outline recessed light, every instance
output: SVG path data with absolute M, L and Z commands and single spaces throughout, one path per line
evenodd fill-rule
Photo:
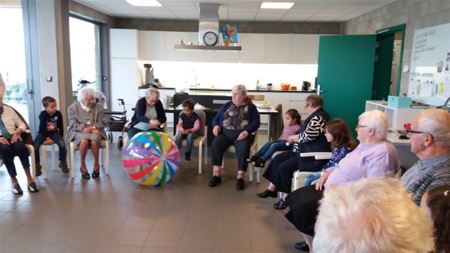
M 294 2 L 263 2 L 261 5 L 261 9 L 290 9 L 294 4 Z
M 128 3 L 134 6 L 142 6 L 157 7 L 161 7 L 161 4 L 156 0 L 126 0 Z

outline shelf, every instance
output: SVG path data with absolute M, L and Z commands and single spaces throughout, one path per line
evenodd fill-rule
M 181 45 L 177 44 L 176 46 L 175 44 L 175 49 L 181 49 L 200 50 L 213 50 L 232 51 L 238 51 L 242 50 L 242 47 L 240 46 L 213 46 L 195 45 Z

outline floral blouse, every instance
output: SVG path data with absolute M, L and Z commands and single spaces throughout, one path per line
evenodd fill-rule
M 350 148 L 348 147 L 343 146 L 339 147 L 334 147 L 332 150 L 332 155 L 330 159 L 326 165 L 324 166 L 322 170 L 327 170 L 328 168 L 336 166 L 342 158 L 343 158 L 350 152 Z

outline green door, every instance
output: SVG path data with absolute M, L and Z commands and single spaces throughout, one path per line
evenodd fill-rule
M 365 101 L 371 99 L 372 93 L 375 51 L 375 45 L 376 39 L 375 35 L 331 35 L 329 36 L 321 36 L 319 44 L 318 73 L 317 82 L 318 88 L 323 92 L 320 94 L 324 99 L 325 103 L 324 107 L 330 114 L 332 118 L 343 118 L 353 130 L 357 123 L 357 118 L 365 109 Z
M 394 39 L 395 33 L 388 33 L 386 34 L 379 34 L 377 37 L 377 43 L 374 72 L 374 79 L 372 99 L 377 100 L 387 100 L 390 90 L 392 84 L 391 79 L 393 56 Z

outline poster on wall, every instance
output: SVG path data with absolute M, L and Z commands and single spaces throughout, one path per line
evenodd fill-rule
M 408 93 L 408 97 L 411 97 L 415 101 L 434 106 L 440 106 L 444 104 L 446 100 L 450 95 L 450 23 L 421 29 L 415 31 L 414 36 L 411 59 Z

